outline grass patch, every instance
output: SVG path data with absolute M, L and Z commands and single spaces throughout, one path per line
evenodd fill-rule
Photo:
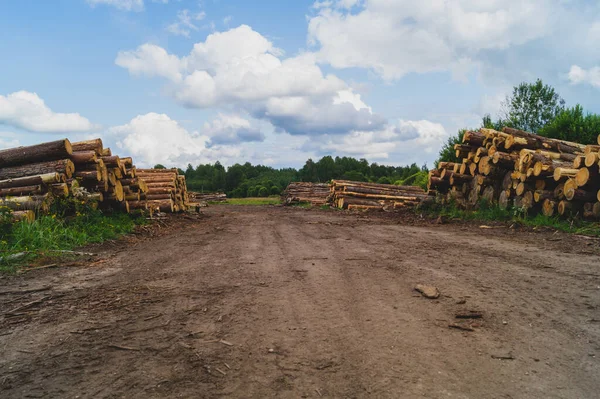
M 237 205 L 252 205 L 256 206 L 265 205 L 274 205 L 282 203 L 279 197 L 257 197 L 255 198 L 230 198 L 223 202 L 218 203 L 216 204 Z
M 146 223 L 146 219 L 120 213 L 111 213 L 107 214 L 97 211 L 93 211 L 82 215 L 63 218 L 52 216 L 41 216 L 32 223 L 21 222 L 10 225 L 3 224 L 0 239 L 0 257 L 4 258 L 13 254 L 25 252 L 26 256 L 14 260 L 0 259 L 0 272 L 15 272 L 18 268 L 31 262 L 40 257 L 52 257 L 52 251 L 69 250 L 92 243 L 99 243 L 109 239 L 113 239 L 133 231 L 136 225 Z
M 483 201 L 476 209 L 470 210 L 461 209 L 452 204 L 445 206 L 435 204 L 426 208 L 421 208 L 420 211 L 434 217 L 441 216 L 453 219 L 458 219 L 470 221 L 505 222 L 511 222 L 534 228 L 539 227 L 549 228 L 568 233 L 596 236 L 600 236 L 600 223 L 592 222 L 576 218 L 565 218 L 556 216 L 550 217 L 544 215 L 540 213 L 535 215 L 528 215 L 525 211 L 518 209 L 502 209 L 497 206 L 491 206 Z

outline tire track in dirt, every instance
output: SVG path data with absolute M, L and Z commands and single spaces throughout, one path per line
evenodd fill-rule
M 51 270 L 11 281 L 7 284 L 52 284 L 52 293 L 63 295 L 31 313 L 27 321 L 0 328 L 0 397 L 120 397 L 143 398 L 182 397 L 373 397 L 592 398 L 599 389 L 600 323 L 594 323 L 600 303 L 597 269 L 599 257 L 557 250 L 552 242 L 538 242 L 521 234 L 498 238 L 491 231 L 473 232 L 446 226 L 428 228 L 399 225 L 388 219 L 343 213 L 280 208 L 214 207 L 207 210 L 208 218 L 168 234 L 121 250 L 101 266 L 68 270 Z M 470 334 L 447 328 L 460 309 L 483 310 L 483 325 Z M 412 291 L 415 283 L 433 283 L 443 292 L 440 300 L 428 301 Z M 491 357 L 511 354 L 515 360 L 498 360 Z M 111 343 L 130 349 L 106 348 Z M 455 304 L 464 297 L 466 305 Z

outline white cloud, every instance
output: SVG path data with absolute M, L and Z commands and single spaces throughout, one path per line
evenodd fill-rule
M 21 145 L 18 139 L 16 134 L 11 132 L 4 132 L 0 131 L 0 149 L 4 149 L 17 147 Z
M 437 71 L 456 71 L 459 76 L 465 76 L 465 66 L 474 66 L 482 52 L 500 50 L 524 44 L 545 36 L 554 29 L 561 5 L 561 0 L 491 0 L 487 1 L 467 0 L 418 2 L 413 0 L 368 0 L 361 3 L 353 0 L 341 0 L 328 6 L 319 2 L 318 12 L 309 22 L 309 42 L 319 46 L 319 58 L 337 68 L 359 67 L 373 69 L 385 79 L 397 79 L 411 72 L 422 73 Z M 359 7 L 357 11 L 349 11 L 353 7 Z
M 572 65 L 570 69 L 568 76 L 569 81 L 573 84 L 588 84 L 596 88 L 600 88 L 600 67 L 596 66 L 591 68 L 587 70 L 580 67 L 576 65 Z
M 319 156 L 331 154 L 336 155 L 348 155 L 358 158 L 365 158 L 371 160 L 387 160 L 391 159 L 400 160 L 404 163 L 412 163 L 433 162 L 437 156 L 439 149 L 448 138 L 448 134 L 441 124 L 425 120 L 411 121 L 399 120 L 394 124 L 390 124 L 378 131 L 355 131 L 347 135 L 328 135 L 317 137 L 308 141 L 302 146 L 302 150 L 315 152 Z
M 381 128 L 385 120 L 371 111 L 344 81 L 333 75 L 325 75 L 317 64 L 315 54 L 307 53 L 287 58 L 270 41 L 248 26 L 243 25 L 235 29 L 209 35 L 204 42 L 196 43 L 188 56 L 180 58 L 169 54 L 163 48 L 149 44 L 142 45 L 137 50 L 119 53 L 116 63 L 136 75 L 161 76 L 170 80 L 169 90 L 178 102 L 190 108 L 236 107 L 256 118 L 267 120 L 280 130 L 296 134 L 346 133 L 355 130 L 368 130 Z
M 110 128 L 108 132 L 111 136 L 117 139 L 117 145 L 122 153 L 135 157 L 136 163 L 142 166 L 152 166 L 158 163 L 168 166 L 174 165 L 181 166 L 191 163 L 195 165 L 218 160 L 225 163 L 232 159 L 239 157 L 241 152 L 239 148 L 229 147 L 208 147 L 209 137 L 196 132 L 190 132 L 166 114 L 148 113 L 134 118 L 127 124 Z
M 250 121 L 237 115 L 229 115 L 219 114 L 217 118 L 211 122 L 205 122 L 202 132 L 210 138 L 209 146 L 217 145 L 238 144 L 245 142 L 261 142 L 265 140 L 265 136 L 259 128 L 253 127 Z
M 189 10 L 186 9 L 178 11 L 177 16 L 178 20 L 175 22 L 167 26 L 166 30 L 171 33 L 175 35 L 187 37 L 189 38 L 191 31 L 197 31 L 200 29 L 195 25 L 193 21 L 199 21 L 205 18 L 206 13 L 202 12 L 192 15 L 190 14 Z
M 77 113 L 57 113 L 51 110 L 37 94 L 25 91 L 19 91 L 4 96 L 0 95 L 0 123 L 35 132 L 57 133 L 76 132 L 82 132 L 96 130 L 99 126 L 93 124 L 86 118 Z
M 134 51 L 119 52 L 115 61 L 116 65 L 127 69 L 130 74 L 140 76 L 157 76 L 166 78 L 175 81 L 181 81 L 183 66 L 178 57 L 169 54 L 162 48 L 158 46 L 150 44 L 144 44 Z
M 126 11 L 142 11 L 144 8 L 144 0 L 86 0 L 88 4 L 94 7 L 98 5 L 105 5 L 112 6 L 118 9 Z M 162 3 L 167 3 L 169 0 L 163 0 Z

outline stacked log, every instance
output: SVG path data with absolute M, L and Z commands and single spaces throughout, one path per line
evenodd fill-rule
M 334 207 L 345 209 L 358 209 L 362 210 L 371 209 L 397 209 L 416 206 L 424 202 L 431 201 L 432 197 L 420 187 L 414 186 L 403 186 L 387 184 L 368 183 L 343 180 L 333 180 L 330 189 L 330 199 Z
M 109 148 L 104 148 L 101 139 L 97 139 L 71 143 L 67 138 L 55 141 L 24 147 L 13 148 L 0 151 L 0 207 L 10 209 L 13 220 L 31 220 L 34 214 L 47 212 L 52 202 L 58 198 L 73 197 L 83 201 L 88 201 L 95 206 L 118 209 L 128 212 L 135 210 L 157 210 L 173 212 L 187 209 L 187 189 L 184 176 L 179 175 L 176 169 L 168 170 L 140 169 L 140 174 L 133 164 L 132 158 L 113 155 Z M 171 201 L 170 206 L 164 206 L 163 199 Z
M 0 150 L 0 208 L 9 209 L 14 220 L 31 220 L 36 212 L 48 210 L 53 198 L 67 196 L 68 192 L 67 179 L 71 179 L 75 170 L 74 164 L 70 159 L 73 152 L 71 144 L 67 138 L 37 145 Z
M 282 194 L 281 198 L 284 205 L 289 205 L 301 203 L 308 203 L 314 206 L 322 206 L 327 204 L 330 193 L 330 184 L 325 183 L 295 182 L 291 182 L 287 187 Z
M 218 192 L 216 193 L 205 193 L 189 192 L 188 195 L 190 201 L 199 203 L 204 202 L 204 203 L 209 202 L 224 202 L 228 199 L 225 193 Z
M 532 133 L 506 127 L 499 131 L 483 128 L 478 131 L 466 131 L 462 144 L 455 145 L 456 156 L 462 159 L 461 163 L 440 162 L 437 169 L 430 171 L 428 188 L 440 194 L 438 198 L 443 202 L 453 202 L 464 208 L 474 207 L 481 201 L 497 204 L 502 208 L 514 207 L 532 214 L 540 212 L 547 216 L 559 215 L 592 218 L 600 218 L 600 135 L 598 145 L 585 145 L 573 142 L 542 137 Z
M 176 212 L 186 210 L 189 205 L 189 201 L 186 183 L 185 176 L 179 175 L 177 169 L 136 169 L 136 174 L 138 178 L 143 180 L 147 187 L 147 191 L 141 196 L 141 200 L 146 201 L 148 207 L 154 210 L 162 212 Z

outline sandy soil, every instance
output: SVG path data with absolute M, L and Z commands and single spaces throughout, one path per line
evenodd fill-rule
M 100 255 L 82 263 L 0 278 L 0 398 L 161 398 L 166 397 L 305 398 L 333 397 L 338 398 L 598 398 L 600 387 L 600 241 L 576 236 L 497 227 L 489 229 L 475 225 L 445 224 L 395 217 L 293 208 L 216 206 L 208 209 L 200 219 L 181 217 L 169 226 L 94 248 Z M 438 299 L 426 299 L 413 289 L 419 283 L 436 286 L 442 294 Z M 454 316 L 471 311 L 481 312 L 483 318 L 460 320 Z M 474 331 L 450 328 L 452 323 Z

